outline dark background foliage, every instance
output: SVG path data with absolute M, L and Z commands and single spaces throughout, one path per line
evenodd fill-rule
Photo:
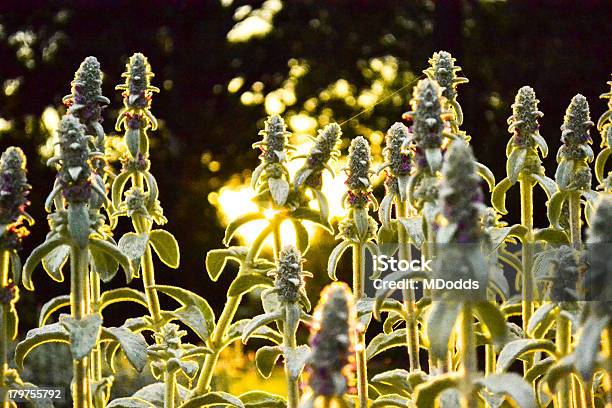
M 471 134 L 476 156 L 500 178 L 505 172 L 506 121 L 517 89 L 526 84 L 534 86 L 544 113 L 541 132 L 552 150 L 545 162 L 548 176 L 554 174 L 556 153 L 564 110 L 573 94 L 583 93 L 590 102 L 594 119 L 606 109 L 598 95 L 607 91 L 612 65 L 612 3 L 608 1 L 480 1 L 442 0 L 438 2 L 377 0 L 284 0 L 282 9 L 274 18 L 271 34 L 242 43 L 230 43 L 225 36 L 236 23 L 231 16 L 239 5 L 261 6 L 261 1 L 237 1 L 225 6 L 219 1 L 89 1 L 78 2 L 44 1 L 1 2 L 0 82 L 20 77 L 17 91 L 0 93 L 0 117 L 12 122 L 10 130 L 0 134 L 0 149 L 17 144 L 29 154 L 29 177 L 33 186 L 31 212 L 38 221 L 25 244 L 23 256 L 44 239 L 47 229 L 42 204 L 53 183 L 54 171 L 46 167 L 36 149 L 50 136 L 38 118 L 49 104 L 62 112 L 61 97 L 68 93 L 74 71 L 87 55 L 98 57 L 105 75 L 103 93 L 113 101 L 105 113 L 105 130 L 110 133 L 122 99 L 115 89 L 127 58 L 136 51 L 148 55 L 162 93 L 154 98 L 153 113 L 163 122 L 159 131 L 153 133 L 152 170 L 160 183 L 162 204 L 170 222 L 166 228 L 178 237 L 182 256 L 181 268 L 176 271 L 159 266 L 157 274 L 159 282 L 181 285 L 204 295 L 218 311 L 222 307 L 228 280 L 213 284 L 205 273 L 204 260 L 207 250 L 219 247 L 224 230 L 206 196 L 221 187 L 232 175 L 256 167 L 257 153 L 250 148 L 266 114 L 262 105 L 244 106 L 238 95 L 226 92 L 228 82 L 240 74 L 248 85 L 259 80 L 268 88 L 279 87 L 288 74 L 287 62 L 292 58 L 307 61 L 310 69 L 294 89 L 299 105 L 340 77 L 359 88 L 367 85 L 361 70 L 364 61 L 389 54 L 397 58 L 399 69 L 420 74 L 434 50 L 446 49 L 456 57 L 470 83 L 461 87 L 459 100 L 466 116 L 463 128 Z M 361 125 L 383 131 L 406 111 L 411 90 L 402 90 L 403 106 L 384 104 L 342 127 L 346 139 L 357 136 Z M 40 272 L 35 279 L 37 293 L 23 293 L 20 306 L 23 329 L 33 326 L 36 308 L 51 296 L 66 292 L 66 286 L 55 284 Z M 361 110 L 334 103 L 332 119 L 341 123 Z M 22 53 L 12 34 L 29 29 L 35 38 Z M 213 172 L 201 163 L 205 152 L 221 163 L 221 171 Z M 537 195 L 536 221 L 545 226 L 544 195 Z M 518 195 L 509 195 L 510 222 L 518 221 Z M 118 234 L 128 228 L 124 220 Z

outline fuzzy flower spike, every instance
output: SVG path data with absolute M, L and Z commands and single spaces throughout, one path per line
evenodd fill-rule
M 150 111 L 153 92 L 160 92 L 159 88 L 151 85 L 151 79 L 154 75 L 146 57 L 142 53 L 137 53 L 131 56 L 126 66 L 126 71 L 122 75 L 125 79 L 125 83 L 116 86 L 116 90 L 122 90 L 124 99 L 124 107 L 119 113 L 115 127 L 117 131 L 121 130 L 122 126 L 126 127 L 126 144 L 133 158 L 137 158 L 140 153 L 146 157 L 148 154 L 148 138 L 142 135 L 147 129 L 156 130 L 158 125 L 157 120 Z
M 30 203 L 27 198 L 31 187 L 27 182 L 26 173 L 26 158 L 22 150 L 16 147 L 10 147 L 0 156 L 0 235 L 1 239 L 0 246 L 0 251 L 6 250 L 12 253 L 14 253 L 20 249 L 22 238 L 28 235 L 27 228 L 21 224 L 25 220 L 31 225 L 34 223 L 33 218 L 26 212 L 26 208 Z
M 430 67 L 424 71 L 428 78 L 436 81 L 442 89 L 442 94 L 445 98 L 446 108 L 454 113 L 454 117 L 450 120 L 453 133 L 459 133 L 459 127 L 463 122 L 463 112 L 461 107 L 457 100 L 457 86 L 469 82 L 467 78 L 459 76 L 458 72 L 462 70 L 460 66 L 455 65 L 456 59 L 449 53 L 445 51 L 440 51 L 433 54 L 429 61 Z M 469 137 L 464 134 L 465 141 L 469 141 Z
M 386 194 L 381 202 L 379 210 L 380 219 L 385 227 L 389 227 L 391 216 L 391 211 L 392 205 L 395 199 L 403 202 L 407 200 L 406 192 L 409 179 L 413 164 L 414 155 L 412 151 L 406 147 L 410 140 L 410 136 L 407 127 L 401 123 L 397 122 L 387 131 L 386 140 L 386 146 L 383 150 L 383 155 L 385 160 L 379 171 L 386 170 L 385 186 Z
M 285 121 L 279 115 L 272 115 L 265 122 L 264 129 L 258 133 L 263 136 L 262 140 L 253 144 L 253 148 L 259 148 L 261 151 L 260 159 L 262 163 L 253 171 L 251 184 L 258 194 L 260 198 L 270 197 L 276 206 L 283 206 L 288 199 L 290 188 L 289 182 L 290 178 L 289 173 L 285 165 L 287 161 L 287 151 L 294 150 L 294 147 L 289 144 L 287 138 L 290 133 L 286 129 Z
M 322 292 L 320 301 L 315 310 L 310 343 L 312 351 L 307 363 L 308 383 L 308 390 L 304 395 L 300 404 L 300 408 L 313 408 L 350 407 L 346 394 L 349 390 L 353 375 L 353 336 L 355 321 L 355 311 L 350 290 L 345 283 L 336 282 L 327 286 Z
M 330 164 L 336 161 L 341 154 L 339 149 L 341 142 L 341 138 L 342 132 L 340 126 L 336 123 L 331 123 L 320 130 L 308 155 L 297 156 L 292 159 L 305 158 L 306 162 L 297 172 L 294 178 L 294 188 L 297 192 L 303 186 L 312 190 L 319 204 L 323 219 L 328 219 L 329 215 L 328 204 L 326 197 L 322 192 L 323 176 L 323 171 L 327 170 L 332 176 L 336 175 Z
M 363 136 L 359 136 L 353 139 L 349 148 L 348 165 L 345 169 L 347 176 L 346 182 L 347 190 L 343 197 L 343 205 L 350 209 L 348 216 L 340 223 L 340 236 L 347 238 L 356 242 L 360 241 L 364 242 L 368 241 L 376 230 L 375 221 L 369 217 L 368 212 L 370 205 L 373 205 L 375 211 L 379 206 L 372 192 L 372 184 L 370 178 L 372 174 L 371 165 L 372 160 L 371 155 L 370 146 L 367 140 Z

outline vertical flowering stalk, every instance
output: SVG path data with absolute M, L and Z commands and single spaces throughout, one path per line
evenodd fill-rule
M 352 378 L 354 345 L 353 341 L 355 321 L 355 312 L 350 290 L 346 284 L 335 282 L 328 286 L 322 291 L 319 303 L 315 310 L 310 340 L 311 352 L 307 362 L 308 388 L 304 395 L 300 404 L 300 408 L 348 408 L 351 404 L 347 396 Z
M 533 204 L 533 189 L 536 184 L 540 185 L 550 199 L 557 189 L 554 181 L 547 177 L 538 152 L 545 158 L 548 153 L 548 147 L 544 139 L 539 133 L 539 125 L 538 121 L 544 114 L 537 109 L 539 102 L 532 87 L 524 86 L 518 92 L 512 105 L 512 114 L 508 119 L 508 130 L 512 135 L 506 147 L 507 165 L 507 177 L 497 184 L 493 190 L 491 199 L 493 207 L 501 214 L 508 214 L 505 207 L 506 193 L 517 181 L 520 185 L 521 213 L 521 225 L 526 229 L 522 241 L 522 268 L 521 279 L 522 301 L 522 321 L 523 329 L 526 333 L 534 309 L 533 302 L 536 290 L 533 272 L 534 251 Z M 531 359 L 524 361 L 524 371 L 531 367 Z
M 449 53 L 445 51 L 440 51 L 433 54 L 429 61 L 430 67 L 424 71 L 428 78 L 437 82 L 442 89 L 442 95 L 445 99 L 443 109 L 452 112 L 453 116 L 449 120 L 452 134 L 469 142 L 469 136 L 459 130 L 463 122 L 463 112 L 461 107 L 457 100 L 457 86 L 469 82 L 466 77 L 457 76 L 462 67 L 455 65 L 456 59 Z
M 385 188 L 387 192 L 380 205 L 379 217 L 382 224 L 381 231 L 391 228 L 391 212 L 394 205 L 397 221 L 395 225 L 399 247 L 399 259 L 411 262 L 412 257 L 408 231 L 404 227 L 410 212 L 406 194 L 408 181 L 413 165 L 413 152 L 405 147 L 409 141 L 408 129 L 402 123 L 395 123 L 388 131 L 386 137 L 386 146 L 383 152 L 385 160 L 381 169 L 386 169 Z M 402 291 L 404 302 L 404 310 L 407 317 L 406 343 L 408 351 L 411 371 L 420 370 L 419 353 L 419 340 L 417 314 L 414 288 L 409 288 Z M 382 244 L 379 236 L 379 246 Z
M 571 102 L 567 109 L 561 129 L 562 133 L 561 139 L 562 145 L 557 154 L 558 167 L 555 176 L 560 190 L 552 196 L 548 205 L 548 214 L 551 224 L 560 229 L 559 222 L 562 207 L 566 201 L 569 208 L 570 241 L 576 250 L 582 249 L 582 220 L 581 197 L 586 195 L 587 201 L 591 186 L 591 170 L 588 165 L 594 158 L 594 154 L 589 144 L 593 142 L 588 131 L 594 124 L 590 119 L 589 106 L 585 97 L 579 94 L 572 98 Z M 571 328 L 571 321 L 563 314 L 559 314 L 557 318 L 557 329 L 556 336 L 557 352 L 562 356 L 570 354 L 572 337 Z M 572 400 L 572 396 L 569 379 L 562 379 L 558 387 L 557 398 L 559 406 L 569 406 Z
M 27 197 L 31 187 L 27 182 L 26 173 L 26 158 L 20 148 L 10 147 L 0 156 L 0 272 L 1 310 L 2 317 L 0 329 L 0 359 L 2 379 L 1 383 L 2 389 L 15 387 L 11 382 L 13 375 L 9 372 L 8 359 L 8 347 L 11 341 L 16 338 L 18 317 L 15 306 L 19 296 L 19 291 L 16 285 L 20 279 L 21 269 L 21 263 L 18 252 L 21 248 L 21 240 L 28 235 L 28 229 L 22 224 L 25 219 L 32 225 L 33 220 L 25 211 L 29 203 Z M 0 397 L 4 407 L 9 408 L 9 401 L 3 391 Z M 9 276 L 12 269 L 12 280 Z
M 158 199 L 159 193 L 156 180 L 150 171 L 148 130 L 157 130 L 157 120 L 150 111 L 153 93 L 160 90 L 151 85 L 151 79 L 154 75 L 146 57 L 138 52 L 131 56 L 126 66 L 126 72 L 122 74 L 126 82 L 115 87 L 122 91 L 124 107 L 120 112 L 116 124 L 116 130 L 125 129 L 124 139 L 129 152 L 122 161 L 122 171 L 115 179 L 112 186 L 112 196 L 113 206 L 117 211 L 114 216 L 127 216 L 131 218 L 135 233 L 129 233 L 120 239 L 121 248 L 139 248 L 139 250 L 126 250 L 133 262 L 141 265 L 143 282 L 149 311 L 155 329 L 159 329 L 162 320 L 158 294 L 155 288 L 155 273 L 152 253 L 154 249 L 161 261 L 172 268 L 179 268 L 180 254 L 177 242 L 173 235 L 162 229 L 153 229 L 154 224 L 162 225 L 167 222 Z M 131 187 L 127 189 L 128 181 L 131 181 Z
M 365 137 L 359 136 L 353 139 L 349 148 L 348 166 L 345 170 L 347 175 L 346 185 L 348 190 L 344 197 L 344 205 L 350 209 L 346 218 L 340 222 L 338 238 L 344 239 L 333 251 L 329 258 L 328 271 L 331 278 L 335 280 L 335 270 L 339 258 L 348 247 L 352 246 L 353 274 L 353 293 L 356 304 L 365 298 L 365 252 L 367 248 L 374 255 L 378 253 L 378 249 L 372 241 L 375 237 L 377 229 L 376 221 L 368 213 L 371 204 L 376 211 L 377 203 L 372 193 L 372 185 L 370 179 L 372 172 L 370 146 Z M 365 335 L 367 327 L 355 327 L 356 345 L 357 387 L 360 408 L 368 407 L 368 386 L 366 358 Z
M 607 177 L 604 177 L 606 163 L 612 153 L 612 81 L 607 82 L 611 87 L 610 92 L 601 95 L 599 98 L 608 99 L 607 106 L 607 111 L 602 114 L 597 123 L 597 128 L 601 134 L 601 150 L 596 159 L 594 167 L 596 177 L 599 183 L 603 186 L 605 190 L 610 190 L 609 186 L 612 182 L 612 173 L 609 173 Z
M 92 136 L 92 150 L 100 154 L 92 159 L 91 164 L 93 169 L 92 182 L 99 186 L 103 191 L 107 189 L 104 181 L 106 174 L 106 162 L 104 157 L 105 149 L 105 134 L 102 124 L 102 110 L 111 102 L 102 95 L 102 74 L 98 60 L 94 57 L 90 56 L 83 61 L 76 72 L 75 77 L 71 84 L 71 93 L 63 98 L 63 102 L 68 108 L 68 113 L 76 117 L 85 127 L 85 134 Z M 90 272 L 91 302 L 94 307 L 99 303 L 101 287 L 100 276 L 96 269 L 92 268 Z M 102 354 L 99 345 L 94 351 L 91 362 L 92 376 L 93 381 L 98 382 L 102 380 Z M 94 201 L 90 203 L 92 208 L 100 208 L 104 203 L 100 196 L 95 196 Z M 97 309 L 91 311 L 97 314 Z

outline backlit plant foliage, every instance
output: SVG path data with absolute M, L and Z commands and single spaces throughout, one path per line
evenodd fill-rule
M 509 119 L 506 173 L 498 184 L 490 170 L 476 160 L 471 146 L 490 135 L 466 135 L 457 85 L 468 83 L 452 55 L 440 50 L 429 59 L 430 66 L 411 92 L 410 111 L 386 131 L 382 163 L 375 163 L 368 138 L 355 136 L 344 153 L 341 124 L 329 123 L 308 139 L 308 146 L 297 146 L 281 115 L 268 116 L 253 147 L 259 151 L 259 163 L 250 175 L 255 210 L 228 222 L 221 248 L 206 253 L 206 271 L 212 283 L 189 289 L 159 284 L 159 261 L 174 270 L 180 267 L 179 241 L 161 226 L 167 224 L 155 175 L 155 161 L 149 145 L 159 123 L 153 112 L 154 72 L 146 57 L 138 52 L 129 58 L 119 86 L 124 103 L 116 119 L 116 131 L 123 132 L 120 168 L 112 168 L 103 118 L 110 100 L 102 95 L 103 75 L 98 60 L 88 56 L 79 67 L 64 102 L 68 110 L 59 123 L 56 154 L 47 162 L 57 173 L 46 202 L 34 204 L 48 211 L 48 233 L 22 265 L 18 254 L 33 222 L 27 211 L 30 186 L 26 179 L 26 158 L 20 148 L 10 147 L 0 157 L 0 347 L 3 407 L 18 407 L 7 391 L 40 388 L 19 378 L 30 351 L 54 341 L 69 346 L 73 377 L 67 400 L 76 408 L 185 408 L 208 407 L 268 408 L 399 407 L 448 408 L 600 408 L 612 406 L 612 317 L 611 312 L 612 176 L 605 174 L 612 142 L 612 93 L 601 95 L 609 102 L 596 127 L 602 139 L 600 153 L 593 152 L 589 103 L 583 95 L 574 96 L 563 119 L 554 179 L 547 176 L 543 161 L 549 150 L 538 123 L 542 116 L 534 90 L 527 85 L 518 90 Z M 254 389 L 236 396 L 223 389 L 221 353 L 233 352 L 243 344 L 254 349 L 253 372 L 266 379 L 280 375 L 286 390 L 279 395 Z M 70 293 L 49 300 L 40 308 L 39 326 L 22 336 L 18 330 L 18 301 L 39 285 L 39 268 L 55 282 L 69 281 Z M 337 174 L 340 161 L 347 163 L 343 175 L 345 216 L 332 226 L 328 193 L 324 173 Z M 155 381 L 132 394 L 110 399 L 117 378 L 131 370 L 150 373 Z M 112 328 L 104 312 L 109 305 L 126 302 L 141 309 L 141 315 Z M 399 264 L 430 259 L 432 268 L 370 269 L 372 258 L 386 256 Z M 520 224 L 505 222 L 507 193 L 516 184 L 520 190 Z M 458 291 L 426 286 L 426 282 L 478 282 L 478 287 Z M 202 294 L 215 290 L 225 291 L 226 303 L 215 313 Z M 313 225 L 339 240 L 329 253 L 312 231 Z M 257 233 L 250 245 L 232 245 L 247 224 Z M 130 287 L 107 286 L 121 268 Z M 309 279 L 324 280 L 335 280 L 318 295 Z M 240 306 L 248 301 L 261 305 L 261 311 L 249 316 Z M 548 208 L 546 220 L 534 220 L 534 205 Z M 311 267 L 320 257 L 327 261 L 327 274 Z M 547 203 L 534 201 L 534 187 L 543 188 Z M 215 284 L 223 273 L 233 275 L 227 288 Z M 30 399 L 32 406 L 51 407 L 53 400 Z M 384 191 L 379 198 L 375 174 L 384 175 Z M 421 283 L 422 291 L 401 282 Z M 13 357 L 9 351 L 13 340 L 18 340 Z M 123 235 L 114 229 L 125 222 Z M 592 189 L 592 173 L 599 185 Z

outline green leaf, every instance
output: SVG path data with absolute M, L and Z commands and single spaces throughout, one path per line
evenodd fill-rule
M 458 317 L 462 309 L 462 305 L 460 302 L 444 301 L 433 302 L 428 319 L 428 323 L 426 327 L 430 345 L 429 350 L 433 357 L 440 359 L 444 359 L 447 357 L 449 340 L 453 331 Z
M 235 246 L 224 249 L 217 249 L 209 251 L 206 256 L 206 265 L 207 271 L 212 281 L 217 281 L 222 272 L 223 271 L 228 260 L 232 259 L 239 263 L 243 262 L 249 249 L 242 247 Z
M 137 157 L 138 153 L 140 149 L 140 129 L 136 128 L 137 129 L 129 128 L 128 129 L 125 134 L 125 143 L 129 150 L 132 157 Z
M 394 331 L 390 334 L 380 333 L 378 334 L 371 340 L 366 349 L 366 359 L 369 360 L 381 353 L 389 349 L 396 347 L 404 347 L 406 344 L 406 329 L 402 328 Z
M 285 399 L 283 397 L 273 394 L 261 391 L 250 391 L 239 396 L 239 398 L 243 403 L 246 408 L 286 408 L 287 404 Z
M 139 398 L 151 403 L 157 408 L 163 408 L 164 404 L 165 384 L 162 382 L 157 382 L 143 387 L 133 394 L 132 397 Z M 183 386 L 179 385 L 177 387 L 178 393 L 177 393 L 180 400 L 184 400 L 187 399 L 191 391 Z
M 98 314 L 93 314 L 78 320 L 70 316 L 64 315 L 60 316 L 60 323 L 68 331 L 70 340 L 70 348 L 74 360 L 79 360 L 87 356 L 93 349 L 97 343 L 100 336 L 102 324 L 102 317 Z
M 283 353 L 287 369 L 291 378 L 295 380 L 299 379 L 300 376 L 309 357 L 311 353 L 310 347 L 307 345 L 301 345 L 296 348 L 283 347 Z
M 228 345 L 237 339 L 241 338 L 243 331 L 250 321 L 250 319 L 243 319 L 233 323 L 230 327 L 224 339 L 224 345 Z M 276 344 L 281 344 L 283 340 L 281 334 L 269 327 L 265 326 L 261 326 L 252 333 L 251 336 L 252 337 L 264 339 L 272 342 Z
M 493 188 L 492 193 L 491 199 L 492 205 L 496 211 L 503 215 L 508 213 L 505 206 L 506 196 L 507 191 L 511 188 L 514 183 L 508 178 L 504 178 L 502 181 Z
M 298 221 L 292 219 L 291 221 L 293 226 L 296 234 L 296 246 L 300 251 L 303 256 L 307 253 L 309 246 L 309 235 L 307 229 Z
M 129 260 L 121 251 L 118 246 L 113 243 L 104 240 L 96 239 L 91 239 L 89 243 L 91 249 L 92 249 L 104 252 L 118 261 L 124 271 L 128 283 L 132 280 L 133 274 L 133 270 L 131 264 Z
M 528 383 L 532 383 L 542 376 L 547 372 L 549 368 L 555 361 L 551 356 L 534 363 L 531 367 L 525 374 L 525 379 Z
M 351 211 L 352 215 L 358 235 L 360 238 L 365 236 L 367 234 L 369 227 L 369 217 L 367 208 L 353 208 Z
M 147 362 L 147 348 L 148 346 L 142 334 L 133 332 L 125 327 L 111 327 L 102 329 L 119 342 L 120 346 L 129 362 L 138 372 L 142 372 Z
M 524 356 L 527 354 L 542 351 L 554 356 L 556 348 L 554 343 L 546 339 L 520 339 L 509 342 L 502 350 L 498 357 L 497 366 L 497 373 L 501 373 L 508 370 L 515 360 Z
M 240 227 L 245 224 L 257 220 L 264 219 L 265 217 L 263 213 L 258 212 L 254 213 L 249 213 L 239 217 L 228 224 L 225 231 L 225 235 L 223 240 L 223 244 L 228 246 L 232 238 Z
M 378 211 L 379 219 L 382 225 L 382 228 L 389 229 L 391 228 L 391 213 L 393 202 L 395 195 L 391 193 L 387 193 L 382 199 Z
M 520 376 L 514 373 L 507 373 L 503 374 L 490 375 L 486 377 L 477 379 L 475 382 L 495 394 L 502 394 L 506 395 L 513 400 L 518 407 L 525 408 L 537 408 L 534 392 L 530 385 Z
M 609 147 L 605 147 L 599 154 L 596 159 L 594 167 L 595 174 L 598 182 L 603 186 L 605 182 L 604 171 L 605 173 L 605 166 L 607 161 L 612 153 L 612 149 Z
M 343 253 L 350 247 L 351 243 L 350 241 L 342 241 L 333 249 L 329 257 L 327 269 L 328 269 L 328 274 L 330 278 L 335 281 L 337 280 L 336 273 L 337 265 Z
M 58 282 L 63 282 L 64 280 L 63 272 L 62 270 L 67 261 L 70 254 L 70 246 L 66 245 L 60 245 L 47 254 L 42 260 L 43 267 L 50 277 L 54 280 Z
M 119 265 L 118 261 L 107 253 L 92 247 L 91 246 L 89 250 L 90 254 L 90 262 L 93 271 L 97 273 L 103 282 L 110 282 L 114 277 L 119 269 Z
M 565 231 L 557 229 L 551 228 L 545 228 L 539 230 L 534 233 L 534 241 L 545 241 L 550 244 L 569 244 L 569 239 Z
M 399 246 L 398 241 L 398 236 L 397 223 L 394 219 L 387 228 L 383 225 L 378 229 L 377 236 L 377 241 L 381 254 L 388 256 L 393 256 L 397 250 Z
M 383 408 L 392 407 L 411 408 L 415 407 L 414 403 L 410 399 L 406 397 L 401 396 L 397 394 L 389 394 L 377 398 L 370 406 L 370 408 Z
M 506 322 L 506 320 L 503 314 L 499 309 L 496 303 L 490 302 L 476 302 L 474 305 L 474 311 L 479 321 L 486 326 L 490 334 L 491 339 L 496 346 L 502 346 L 508 337 Z
M 550 199 L 547 203 L 547 215 L 550 223 L 554 228 L 559 230 L 562 229 L 559 223 L 559 221 L 563 205 L 568 196 L 568 191 L 562 190 L 555 193 Z
M 585 322 L 580 331 L 579 339 L 575 351 L 575 355 L 580 357 L 576 359 L 575 366 L 577 371 L 587 384 L 591 384 L 592 379 L 597 365 L 597 358 L 601 341 L 601 335 L 610 320 L 606 318 L 600 318 L 590 317 Z
M 22 279 L 24 287 L 30 291 L 34 290 L 34 287 L 31 278 L 33 272 L 37 265 L 42 262 L 43 258 L 59 246 L 66 244 L 65 240 L 61 238 L 54 238 L 56 239 L 47 240 L 39 246 L 35 248 L 27 259 L 24 266 Z
M 323 220 L 328 220 L 330 215 L 329 210 L 329 204 L 327 199 L 325 195 L 322 191 L 314 189 L 312 190 L 318 203 L 320 213 Z
M 273 286 L 273 281 L 268 277 L 264 275 L 256 273 L 243 273 L 239 274 L 229 287 L 227 294 L 231 297 L 241 296 L 259 287 L 268 287 Z
M 271 196 L 274 202 L 278 206 L 283 206 L 287 199 L 289 192 L 290 188 L 289 184 L 285 179 L 279 178 L 274 178 L 270 177 L 267 181 Z
M 446 390 L 459 387 L 463 378 L 460 373 L 444 373 L 446 374 L 439 375 L 428 381 L 419 385 L 415 389 L 415 393 L 414 400 L 417 407 L 436 407 L 436 401 L 440 395 Z
M 134 397 L 126 397 L 122 398 L 118 398 L 110 402 L 106 407 L 109 408 L 157 408 L 157 406 L 143 399 L 138 398 Z
M 549 200 L 558 190 L 556 182 L 550 178 L 544 175 L 534 174 L 529 175 L 542 187 L 546 194 Z
M 573 160 L 561 159 L 561 161 L 558 165 L 555 175 L 555 178 L 560 190 L 565 190 L 568 186 L 572 177 L 574 171 L 575 161 Z
M 486 182 L 489 188 L 489 191 L 492 191 L 495 186 L 495 179 L 494 175 L 490 169 L 483 164 L 478 162 L 475 162 L 475 163 L 477 170 L 478 175 Z
M 35 348 L 46 343 L 52 342 L 56 342 L 68 344 L 70 343 L 68 331 L 59 323 L 52 324 L 30 330 L 27 334 L 25 339 L 17 344 L 15 351 L 15 363 L 19 370 L 23 370 L 23 363 L 28 354 Z
M 62 295 L 53 298 L 45 303 L 42 307 L 40 311 L 38 325 L 40 327 L 44 326 L 53 313 L 62 308 L 70 306 L 70 295 Z
M 556 392 L 556 386 L 560 380 L 574 372 L 575 366 L 576 361 L 575 360 L 574 355 L 569 355 L 562 358 L 550 367 L 545 376 L 544 381 L 548 386 L 551 391 Z
M 267 379 L 269 378 L 279 358 L 283 353 L 281 346 L 263 346 L 257 350 L 255 357 L 255 361 L 257 369 L 261 376 Z
M 138 264 L 146 251 L 149 240 L 149 237 L 147 233 L 142 233 L 138 234 L 129 232 L 122 236 L 118 243 L 118 247 L 125 255 L 128 259 L 134 263 Z
M 406 393 L 411 391 L 412 387 L 408 380 L 410 373 L 403 369 L 393 369 L 376 375 L 371 378 L 370 383 L 375 385 L 378 384 L 382 384 L 386 386 L 391 388 L 394 392 L 398 393 Z
M 425 240 L 425 235 L 423 229 L 423 222 L 422 217 L 418 216 L 412 217 L 400 217 L 398 221 L 403 227 L 410 238 L 412 243 L 417 246 L 421 246 Z
M 149 239 L 152 246 L 162 262 L 168 266 L 175 269 L 180 265 L 180 255 L 178 243 L 172 234 L 164 230 L 158 229 L 150 232 Z
M 117 176 L 113 182 L 111 190 L 112 202 L 114 208 L 118 208 L 122 200 L 122 194 L 125 186 L 127 182 L 130 178 L 132 174 L 131 172 L 121 172 Z
M 329 233 L 333 234 L 333 229 L 329 223 L 328 219 L 323 218 L 321 212 L 312 209 L 307 207 L 300 207 L 291 213 L 292 218 L 301 220 L 308 221 L 315 223 L 327 230 Z
M 130 302 L 137 303 L 147 308 L 146 294 L 131 288 L 119 288 L 106 291 L 102 293 L 98 306 L 98 310 L 101 312 L 107 307 L 112 304 L 122 302 Z
M 193 398 L 188 400 L 183 404 L 178 407 L 181 408 L 196 408 L 210 406 L 219 404 L 223 406 L 229 406 L 233 407 L 244 408 L 244 405 L 241 400 L 227 393 L 218 391 L 216 392 L 210 392 L 201 396 Z
M 399 323 L 404 321 L 404 317 L 400 314 L 396 313 L 389 313 L 383 324 L 383 332 L 387 334 L 390 334 L 393 330 L 395 326 Z
M 181 304 L 181 308 L 177 309 L 174 313 L 182 322 L 188 326 L 199 336 L 201 340 L 206 341 L 213 331 L 215 326 L 215 317 L 212 309 L 209 305 L 207 301 L 198 295 L 188 290 L 172 286 L 155 285 L 153 288 L 171 297 Z
M 537 338 L 543 338 L 554 323 L 558 314 L 558 305 L 554 303 L 545 303 L 535 311 L 529 320 L 527 331 L 528 337 Z
M 244 327 L 242 335 L 242 341 L 245 345 L 248 340 L 259 328 L 268 324 L 276 321 L 283 318 L 283 311 L 284 310 L 280 309 L 273 312 L 259 315 L 250 320 L 248 324 Z
M 521 172 L 524 166 L 527 153 L 527 149 L 523 148 L 518 148 L 513 150 L 507 160 L 506 168 L 507 172 L 507 177 L 512 184 L 516 183 Z

